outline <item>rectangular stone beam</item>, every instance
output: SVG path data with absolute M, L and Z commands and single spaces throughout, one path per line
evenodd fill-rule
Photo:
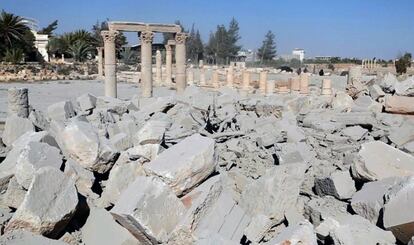
M 180 32 L 182 31 L 180 26 L 179 25 L 171 24 L 160 24 L 152 23 L 132 22 L 128 22 L 110 21 L 112 22 L 108 22 L 108 24 L 109 30 L 116 31 L 137 32 L 141 32 L 145 31 L 156 32 L 175 33 Z

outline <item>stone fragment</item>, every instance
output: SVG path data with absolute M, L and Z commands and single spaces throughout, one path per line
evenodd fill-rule
M 258 243 L 261 239 L 262 240 L 265 235 L 266 231 L 267 231 L 272 227 L 272 223 L 273 223 L 266 215 L 260 214 L 256 214 L 258 215 L 253 216 L 249 224 L 246 228 L 244 232 L 244 234 L 247 238 L 249 240 L 254 243 Z
M 60 154 L 60 150 L 45 143 L 31 142 L 23 148 L 21 153 L 17 161 L 15 175 L 17 182 L 25 188 L 28 189 L 31 183 L 36 171 L 41 168 L 47 166 L 53 167 L 59 170 L 62 164 L 62 157 Z
M 413 97 L 414 95 L 414 77 L 411 76 L 405 80 L 400 82 L 397 82 L 395 85 L 395 94 L 397 95 L 404 96 L 408 96 Z
M 350 175 L 349 171 L 334 171 L 329 177 L 321 179 L 316 179 L 315 184 L 315 190 L 317 194 L 321 196 L 326 195 L 330 195 L 342 200 L 350 199 L 356 191 L 355 184 L 353 180 Z
M 340 111 L 349 111 L 352 107 L 354 103 L 353 104 L 353 99 L 347 94 L 343 92 L 336 92 L 336 93 L 332 100 L 331 105 L 333 109 Z
M 383 78 L 383 79 L 379 81 L 379 85 L 383 90 L 384 92 L 389 93 L 393 93 L 395 90 L 395 84 L 398 83 L 398 80 L 395 75 L 391 73 L 387 73 Z
M 162 143 L 166 129 L 166 128 L 170 126 L 169 122 L 163 121 L 154 120 L 150 120 L 137 132 L 135 136 L 134 145 L 156 144 L 158 144 Z
M 305 203 L 305 215 L 312 223 L 315 227 L 319 225 L 322 221 L 327 219 L 329 216 L 334 218 L 347 213 L 347 203 L 340 201 L 335 198 L 331 196 L 326 196 L 322 198 L 313 198 L 309 201 Z
M 381 87 L 379 85 L 375 84 L 372 85 L 368 87 L 371 98 L 377 101 L 385 96 L 385 94 Z
M 87 93 L 88 94 L 84 94 L 77 98 L 77 103 L 78 101 L 79 106 L 82 111 L 86 111 L 94 109 L 96 107 L 96 103 L 97 99 L 94 95 Z
M 215 144 L 214 140 L 197 134 L 195 134 L 186 138 L 177 144 L 169 148 L 163 152 L 154 160 L 144 166 L 145 170 L 150 174 L 160 177 L 164 182 L 170 186 L 177 195 L 181 195 L 184 192 L 200 182 L 210 175 L 215 170 L 215 161 L 214 150 Z M 173 159 L 174 163 L 170 164 Z
M 388 138 L 398 147 L 400 147 L 405 144 L 411 141 L 414 141 L 414 122 L 410 120 L 406 120 L 408 121 L 403 122 L 401 126 L 397 127 L 392 127 L 389 132 Z
M 33 142 L 46 143 L 51 146 L 58 148 L 59 147 L 57 143 L 53 137 L 46 131 L 37 132 L 29 131 L 24 134 L 18 138 L 18 139 L 13 142 L 12 147 L 23 147 L 27 145 L 28 143 Z
M 400 182 L 400 178 L 393 177 L 363 184 L 363 188 L 354 194 L 351 200 L 351 206 L 354 211 L 359 215 L 365 218 L 374 224 L 377 224 L 379 220 L 381 210 L 384 205 L 384 195 L 395 185 Z
M 393 95 L 395 96 L 387 95 L 385 97 L 385 111 L 393 113 L 404 114 L 414 114 L 414 97 L 401 96 Z
M 70 118 L 75 116 L 75 112 L 71 101 L 63 101 L 50 105 L 47 109 L 47 113 L 48 117 L 52 120 L 59 121 L 65 121 Z
M 105 187 L 99 200 L 99 205 L 97 206 L 103 207 L 107 207 L 116 202 L 119 198 L 124 190 L 139 176 L 145 176 L 144 170 L 140 163 L 135 161 L 124 163 L 119 164 L 118 161 L 111 170 L 107 181 Z
M 383 105 L 381 103 L 377 102 L 374 100 L 369 96 L 365 95 L 361 95 L 355 100 L 354 101 L 354 106 L 352 107 L 352 111 L 355 112 L 360 112 L 371 111 L 375 113 L 381 113 L 383 109 Z
M 22 203 L 19 207 L 6 227 L 5 231 L 8 232 L 15 230 L 22 229 L 30 231 L 36 234 L 41 234 L 50 237 L 56 237 L 68 223 L 72 217 L 76 209 L 78 202 L 78 197 L 74 182 L 70 177 L 66 176 L 58 169 L 51 167 L 43 167 L 37 171 Z
M 92 188 L 93 185 L 95 181 L 95 178 L 94 173 L 84 168 L 79 164 L 73 160 L 72 159 L 68 159 L 65 163 L 65 167 L 64 171 L 65 175 L 72 177 L 74 179 L 76 187 L 79 193 L 85 196 L 86 197 L 91 197 L 96 198 L 97 194 L 93 193 Z
M 170 233 L 171 233 L 182 217 L 185 211 L 184 205 L 175 195 L 168 186 L 156 177 L 150 177 L 138 176 L 134 182 L 129 185 L 127 189 L 123 191 L 119 199 L 116 203 L 114 207 L 110 212 L 119 223 L 125 228 L 129 230 L 138 240 L 144 244 L 152 244 L 166 242 Z
M 17 115 L 8 116 L 5 122 L 2 138 L 3 143 L 7 146 L 11 146 L 14 141 L 27 132 L 34 132 L 35 128 L 31 121 L 29 119 L 16 116 Z
M 265 244 L 268 245 L 273 245 L 298 244 L 317 245 L 317 239 L 312 225 L 309 221 L 305 220 L 295 225 L 289 226 L 281 231 L 277 236 Z
M 6 192 L 1 196 L 1 200 L 0 202 L 1 204 L 12 208 L 17 209 L 23 201 L 25 196 L 27 192 L 17 181 L 15 177 L 14 177 L 10 179 Z
M 118 133 L 110 138 L 110 141 L 117 151 L 122 151 L 126 150 L 131 147 L 133 146 L 132 142 L 130 138 L 127 134 L 123 133 Z
M 103 138 L 100 138 L 92 126 L 92 125 L 86 122 L 78 120 L 71 120 L 62 131 L 58 133 L 58 142 L 63 152 L 82 166 L 87 169 L 101 173 L 105 173 L 112 167 L 112 163 L 117 155 L 117 151 L 108 141 Z
M 405 176 L 414 175 L 414 157 L 406 153 L 384 143 L 380 141 L 373 141 L 362 144 L 357 156 L 354 160 L 351 167 L 353 176 L 358 179 L 366 181 L 374 181 L 396 176 Z
M 248 184 L 242 192 L 241 195 L 240 205 L 252 216 L 259 214 L 263 214 L 271 218 L 275 225 L 283 221 L 285 211 L 296 204 L 300 187 L 304 178 L 304 173 L 306 169 L 306 164 L 300 163 L 293 163 L 278 166 L 268 169 L 264 175 L 257 180 Z M 273 203 L 273 205 L 269 205 L 269 203 Z
M 317 227 L 316 230 L 318 232 L 318 236 L 323 226 L 325 226 L 324 230 L 329 229 L 329 237 L 331 238 L 334 245 L 343 245 L 366 244 L 395 244 L 396 240 L 392 233 L 388 231 L 385 231 L 372 224 L 367 220 L 360 216 L 356 215 L 352 215 L 346 214 L 333 218 L 329 218 Z M 323 231 L 321 235 L 323 236 Z
M 392 187 L 392 189 L 386 194 L 385 198 L 385 202 L 383 213 L 383 222 L 384 226 L 387 230 L 391 230 L 397 239 L 404 243 L 408 243 L 410 239 L 414 236 L 414 213 L 412 212 L 412 208 L 414 205 L 414 176 L 405 177 L 405 179 Z
M 46 237 L 31 233 L 27 231 L 19 230 L 15 230 L 17 231 L 10 232 L 0 237 L 0 244 L 15 245 L 68 245 L 64 242 L 47 238 Z
M 35 127 L 41 130 L 48 130 L 50 126 L 50 123 L 46 117 L 46 116 L 43 111 L 33 110 L 32 110 L 29 115 L 29 118 L 32 122 Z
M 130 232 L 121 226 L 115 221 L 110 213 L 104 209 L 92 208 L 84 226 L 82 228 L 82 240 L 85 245 L 112 244 L 110 245 L 136 245 L 141 244 Z
M 350 138 L 351 140 L 356 141 L 360 140 L 367 134 L 368 130 L 363 128 L 359 126 L 353 126 L 351 127 L 347 127 L 341 131 L 341 133 L 342 135 Z
M 8 89 L 8 116 L 15 115 L 19 117 L 26 118 L 29 116 L 29 106 L 28 89 L 26 88 L 12 88 Z

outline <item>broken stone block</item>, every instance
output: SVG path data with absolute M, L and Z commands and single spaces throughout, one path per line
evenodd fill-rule
M 175 145 L 162 152 L 157 158 L 144 166 L 145 170 L 150 174 L 160 177 L 164 182 L 170 186 L 177 195 L 181 195 L 187 190 L 199 183 L 211 174 L 215 168 L 215 158 L 214 154 L 215 140 L 197 134 L 195 134 L 186 138 Z M 174 163 L 170 164 L 173 158 Z
M 309 201 L 305 203 L 305 215 L 312 223 L 315 227 L 319 225 L 322 221 L 327 219 L 329 216 L 334 218 L 343 214 L 347 214 L 347 203 L 340 201 L 335 198 L 331 196 L 326 196 L 322 198 L 313 198 Z
M 65 163 L 65 167 L 64 171 L 65 175 L 69 176 L 73 178 L 75 182 L 75 185 L 79 193 L 86 197 L 90 197 L 95 198 L 97 197 L 97 194 L 93 193 L 92 188 L 93 185 L 95 181 L 94 173 L 84 168 L 79 164 L 73 160 L 72 159 L 68 159 Z
M 13 142 L 12 147 L 23 147 L 27 145 L 28 143 L 33 142 L 46 143 L 51 146 L 54 147 L 58 148 L 59 147 L 57 143 L 53 137 L 46 131 L 36 132 L 29 131 L 24 134 L 18 138 L 18 139 Z
M 384 91 L 383 91 L 379 85 L 375 84 L 372 85 L 368 87 L 368 88 L 370 95 L 373 100 L 378 101 L 379 99 L 384 97 L 385 95 Z
M 27 192 L 17 181 L 15 177 L 14 177 L 10 179 L 6 192 L 1 196 L 0 204 L 16 209 L 17 209 L 23 201 L 25 196 Z
M 96 109 L 105 111 L 119 115 L 121 115 L 127 112 L 128 112 L 129 108 L 134 108 L 136 109 L 134 105 L 129 101 L 125 101 L 115 98 L 111 97 L 99 96 L 96 101 Z
M 351 127 L 347 127 L 341 131 L 341 133 L 342 135 L 350 138 L 351 140 L 356 141 L 360 140 L 367 134 L 368 130 L 363 128 L 359 126 L 353 126 Z
M 31 233 L 27 231 L 21 230 L 17 230 L 6 234 L 5 235 L 0 237 L 0 244 L 17 245 L 29 245 L 27 244 L 34 245 L 68 245 L 64 242 L 47 238 L 46 237 Z
M 412 208 L 414 205 L 414 176 L 405 177 L 405 179 L 392 187 L 392 189 L 386 194 L 385 198 L 385 202 L 383 213 L 383 222 L 384 226 L 387 230 L 391 230 L 397 239 L 404 243 L 408 243 L 410 239 L 414 236 L 414 213 L 412 212 Z
M 45 115 L 42 111 L 32 110 L 29 115 L 29 118 L 32 122 L 34 126 L 41 130 L 48 130 L 50 126 L 50 124 Z
M 133 145 L 129 136 L 124 133 L 119 133 L 110 138 L 110 141 L 113 146 L 114 146 L 117 151 L 122 151 L 126 150 L 131 147 Z
M 292 164 L 288 164 L 276 166 L 267 170 L 266 173 L 257 180 L 247 184 L 241 195 L 240 205 L 252 216 L 259 214 L 263 214 L 271 218 L 275 225 L 284 220 L 284 214 L 287 209 L 296 204 L 299 194 L 299 190 L 304 178 L 304 173 L 307 168 L 305 163 L 293 163 Z M 273 205 L 269 205 L 269 203 L 273 203 Z
M 34 132 L 35 128 L 31 121 L 29 119 L 16 116 L 17 115 L 8 116 L 5 122 L 2 138 L 3 143 L 7 146 L 11 146 L 14 141 L 27 132 Z
M 125 163 L 121 163 L 117 162 L 111 170 L 107 181 L 104 189 L 102 193 L 101 197 L 98 201 L 100 207 L 107 207 L 116 202 L 119 198 L 124 190 L 139 176 L 145 176 L 145 173 L 141 164 L 135 161 Z
M 395 85 L 395 94 L 397 95 L 404 96 L 408 96 L 413 97 L 414 95 L 414 79 L 412 76 L 401 82 L 397 82 Z
M 66 176 L 58 169 L 51 167 L 43 167 L 37 171 L 22 203 L 19 207 L 6 227 L 5 231 L 8 232 L 15 230 L 22 229 L 50 237 L 56 237 L 68 223 L 72 217 L 76 209 L 78 202 L 78 197 L 74 181 L 70 177 Z
M 358 179 L 366 181 L 374 181 L 396 176 L 406 176 L 414 174 L 414 157 L 406 153 L 384 143 L 380 141 L 373 141 L 362 144 L 360 150 L 351 167 L 353 176 Z
M 82 166 L 92 171 L 95 171 L 99 173 L 105 173 L 113 166 L 113 161 L 117 155 L 117 151 L 108 141 L 103 138 L 100 138 L 92 126 L 92 125 L 86 122 L 78 120 L 71 120 L 62 131 L 58 133 L 58 142 L 64 154 L 76 161 Z
M 315 190 L 317 194 L 321 196 L 326 195 L 330 195 L 342 200 L 350 199 L 356 191 L 355 184 L 353 180 L 350 175 L 349 171 L 334 171 L 329 177 L 321 179 L 315 179 Z
M 380 212 L 384 205 L 384 196 L 393 186 L 401 181 L 401 179 L 396 177 L 392 177 L 377 181 L 365 183 L 361 190 L 360 190 L 354 194 L 351 200 L 351 206 L 354 211 L 359 215 L 365 218 L 374 224 L 378 224 L 378 219 L 380 215 Z
M 93 109 L 96 107 L 96 103 L 97 99 L 94 95 L 87 93 L 88 94 L 84 94 L 77 98 L 77 101 L 81 110 L 84 111 L 88 111 Z
M 359 96 L 355 101 L 354 99 L 354 106 L 352 107 L 352 111 L 354 112 L 358 112 L 371 111 L 375 113 L 381 113 L 383 108 L 383 105 L 373 100 L 370 96 L 362 95 L 363 96 Z
M 63 101 L 50 105 L 47 109 L 47 113 L 48 117 L 52 120 L 59 121 L 65 121 L 70 118 L 75 116 L 76 113 L 75 113 L 72 102 L 70 101 Z
M 372 224 L 367 220 L 360 216 L 356 215 L 352 215 L 346 214 L 333 218 L 329 218 L 318 226 L 315 230 L 323 236 L 324 234 L 320 230 L 329 230 L 329 236 L 332 240 L 334 245 L 343 245 L 366 244 L 395 244 L 396 240 L 392 233 L 388 231 L 385 231 Z
M 104 209 L 92 208 L 84 226 L 82 228 L 82 241 L 87 245 L 110 244 L 117 245 L 117 244 L 121 245 L 125 244 L 126 245 L 141 244 L 131 233 L 120 225 L 115 221 L 110 213 Z
M 244 232 L 244 234 L 247 238 L 249 240 L 254 243 L 258 243 L 261 239 L 262 240 L 265 235 L 266 232 L 272 227 L 272 223 L 273 223 L 266 215 L 260 214 L 256 214 L 258 215 L 253 216 L 249 224 L 246 228 Z
M 408 120 L 404 122 L 403 122 L 401 126 L 397 127 L 392 127 L 390 130 L 388 137 L 397 147 L 400 147 L 405 144 L 411 141 L 414 141 L 414 122 Z
M 271 245 L 275 245 L 294 244 L 298 244 L 317 245 L 317 239 L 312 225 L 309 221 L 305 220 L 295 225 L 289 226 L 281 231 L 277 236 L 264 244 Z
M 414 114 L 414 97 L 401 96 L 393 95 L 395 96 L 387 95 L 385 97 L 385 110 L 386 112 L 402 114 Z
M 352 97 L 347 94 L 343 92 L 340 92 L 338 91 L 333 98 L 331 103 L 331 107 L 335 110 L 340 111 L 347 111 L 351 110 L 351 109 L 354 104 Z
M 152 244 L 166 242 L 168 237 L 180 220 L 185 212 L 185 208 L 183 204 L 169 187 L 156 177 L 150 177 L 138 176 L 134 182 L 129 185 L 127 189 L 123 191 L 119 199 L 116 203 L 114 207 L 110 212 L 116 220 L 143 244 Z
M 163 140 L 166 129 L 166 128 L 170 126 L 169 122 L 163 121 L 154 120 L 150 120 L 135 134 L 134 145 L 156 144 L 161 144 Z
M 23 148 L 19 158 L 16 165 L 15 175 L 17 182 L 21 185 L 26 189 L 28 189 L 31 183 L 36 171 L 41 168 L 47 166 L 53 167 L 59 170 L 62 164 L 62 157 L 60 154 L 60 150 L 45 143 L 31 142 Z

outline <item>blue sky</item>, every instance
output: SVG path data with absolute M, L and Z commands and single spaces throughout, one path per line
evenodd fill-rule
M 408 51 L 414 54 L 414 0 L 338 0 L 334 1 L 322 0 L 287 0 L 283 1 L 255 0 L 150 0 L 143 1 L 132 0 L 0 0 L 0 8 L 13 13 L 38 20 L 41 28 L 56 19 L 60 22 L 57 33 L 61 33 L 81 28 L 88 29 L 98 20 L 114 20 L 171 23 L 179 19 L 188 29 L 194 23 L 201 33 L 205 43 L 209 34 L 220 24 L 227 24 L 234 16 L 238 21 L 240 26 L 241 44 L 246 48 L 255 49 L 259 47 L 266 32 L 271 29 L 276 35 L 279 55 L 290 53 L 293 48 L 304 48 L 308 56 L 325 55 L 348 57 L 371 58 L 376 57 L 390 59 L 402 52 Z M 135 34 L 128 34 L 128 38 L 131 44 L 137 43 L 137 38 Z

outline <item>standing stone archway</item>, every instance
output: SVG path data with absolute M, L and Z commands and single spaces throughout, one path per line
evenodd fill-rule
M 105 66 L 104 70 L 105 76 L 105 96 L 117 97 L 116 78 L 116 67 L 115 44 L 116 35 L 121 31 L 124 32 L 137 32 L 141 42 L 141 71 L 142 97 L 152 97 L 153 86 L 152 73 L 152 45 L 154 33 L 175 33 L 175 38 L 174 42 L 175 46 L 176 74 L 176 87 L 178 94 L 184 91 L 186 87 L 186 49 L 185 45 L 188 34 L 182 32 L 182 28 L 178 25 L 172 24 L 155 24 L 136 22 L 122 22 L 115 21 L 107 23 L 109 30 L 101 32 L 104 40 Z M 167 53 L 166 54 L 166 82 L 171 84 L 172 70 L 172 51 L 170 39 L 166 46 Z

